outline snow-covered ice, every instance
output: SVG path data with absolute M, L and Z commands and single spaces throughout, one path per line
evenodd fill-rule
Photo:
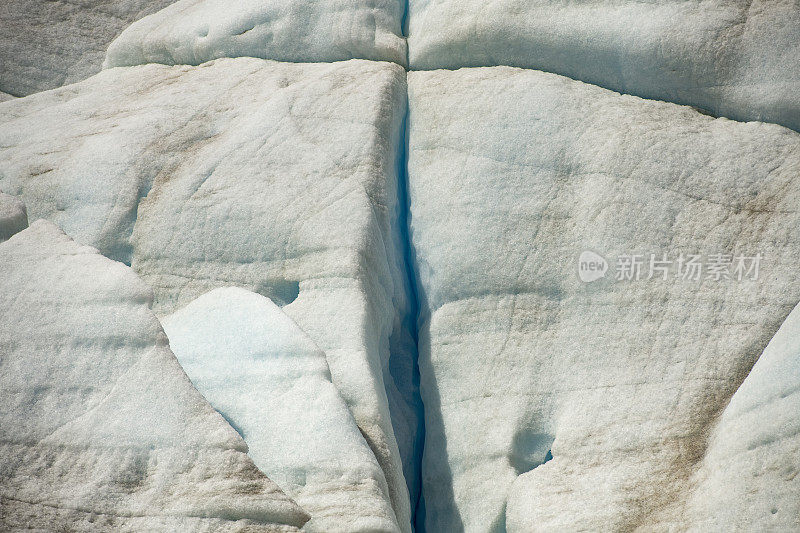
M 688 501 L 691 524 L 696 531 L 797 531 L 800 527 L 800 404 L 800 308 L 795 308 L 774 337 L 724 411 L 711 439 L 702 466 L 694 477 L 696 484 Z
M 360 59 L 391 61 L 406 65 L 406 45 L 401 26 L 406 4 L 400 0 L 330 0 L 320 1 L 294 0 L 241 0 L 233 3 L 223 0 L 179 0 L 170 6 L 131 25 L 109 47 L 104 67 L 139 65 L 147 63 L 186 64 L 196 65 L 213 59 L 245 56 L 296 62 L 315 62 Z
M 694 520 L 679 503 L 687 494 L 695 464 L 705 456 L 707 432 L 787 314 L 800 300 L 797 266 L 800 262 L 800 134 L 779 126 L 710 118 L 687 107 L 626 96 L 552 74 L 502 67 L 409 73 L 409 180 L 412 236 L 423 308 L 419 345 L 426 433 L 423 480 L 428 531 L 510 531 L 680 529 Z M 698 253 L 707 265 L 715 254 L 753 257 L 761 253 L 759 278 L 709 280 L 703 270 L 701 282 L 675 278 L 677 264 L 664 280 L 659 270 L 648 280 L 650 254 L 673 261 Z M 589 284 L 579 280 L 577 260 L 583 251 L 593 251 L 609 261 L 608 275 Z M 618 259 L 639 254 L 643 264 L 639 281 L 616 281 Z M 767 497 L 739 502 L 754 523 L 761 523 Z M 780 508 L 794 508 L 790 502 L 773 501 Z
M 84 79 L 100 71 L 108 44 L 131 23 L 170 4 L 173 0 L 48 0 L 4 0 L 0 5 L 0 91 L 20 96 L 53 88 Z
M 796 0 L 552 0 L 483 2 L 476 0 L 177 0 L 10 0 L 0 7 L 0 452 L 0 514 L 0 527 L 76 530 L 410 532 L 412 519 L 429 532 L 800 530 L 800 310 L 800 210 L 800 10 Z
M 132 255 L 130 239 L 139 201 L 152 187 L 156 176 L 166 176 L 183 161 L 182 156 L 231 123 L 258 96 L 245 96 L 252 86 L 236 89 L 252 73 L 255 85 L 261 80 L 255 73 L 269 69 L 265 61 L 241 60 L 204 68 L 171 68 L 152 66 L 101 72 L 88 81 L 4 103 L 0 108 L 0 189 L 25 200 L 31 219 L 46 218 L 56 223 L 74 239 L 98 248 L 107 257 L 130 264 Z
M 172 350 L 193 383 L 203 395 L 243 436 L 255 464 L 312 516 L 303 530 L 323 533 L 390 532 L 399 531 L 389 500 L 387 485 L 382 471 L 343 400 L 332 383 L 324 352 L 276 305 L 267 298 L 240 288 L 228 287 L 213 290 L 161 320 Z
M 400 528 L 409 530 L 410 507 L 398 440 L 407 471 L 412 469 L 414 412 L 411 387 L 407 288 L 400 233 L 397 172 L 406 94 L 405 71 L 396 64 L 358 60 L 329 64 L 281 63 L 253 58 L 220 59 L 197 67 L 152 65 L 106 70 L 83 82 L 0 105 L 0 189 L 24 200 L 30 219 L 49 218 L 78 240 L 96 247 L 106 256 L 128 263 L 154 289 L 156 314 L 165 315 L 213 288 L 235 284 L 271 298 L 325 351 L 333 379 L 383 469 Z
M 687 1 L 593 0 L 573 2 L 558 0 L 505 0 L 497 3 L 480 0 L 410 0 L 408 23 L 409 63 L 413 69 L 425 69 L 509 65 L 553 72 L 628 94 L 698 106 L 715 114 L 737 119 L 776 122 L 800 131 L 800 10 L 796 0 L 717 0 Z
M 0 530 L 136 531 L 296 531 L 309 517 L 247 458 L 245 442 L 196 391 L 171 352 L 159 322 L 149 308 L 153 293 L 139 280 L 130 268 L 101 256 L 95 249 L 75 243 L 49 222 L 40 220 L 0 245 L 0 458 Z
M 18 198 L 4 193 L 0 191 L 0 243 L 28 226 L 27 212 L 24 203 Z

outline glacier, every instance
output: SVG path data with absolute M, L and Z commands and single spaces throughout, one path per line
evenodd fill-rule
M 253 58 L 220 59 L 197 67 L 153 65 L 109 69 L 83 82 L 5 103 L 0 108 L 0 189 L 23 199 L 30 219 L 48 218 L 80 242 L 96 247 L 106 256 L 130 265 L 154 291 L 154 311 L 162 317 L 213 288 L 236 285 L 272 298 L 325 352 L 335 382 L 383 469 L 398 523 L 410 528 L 410 497 L 403 469 L 414 479 L 414 429 L 417 423 L 409 367 L 397 362 L 409 359 L 408 279 L 400 246 L 398 183 L 400 131 L 405 112 L 405 72 L 396 64 L 359 60 L 322 64 L 283 63 Z
M 388 488 L 382 471 L 343 400 L 333 384 L 324 352 L 276 305 L 267 298 L 241 288 L 227 287 L 210 291 L 162 320 L 163 327 L 178 361 L 199 391 L 243 436 L 255 464 L 312 516 L 303 529 L 312 532 L 397 532 L 399 528 L 389 501 Z
M 408 33 L 409 64 L 413 70 L 491 66 L 515 66 L 552 72 L 628 94 L 696 106 L 714 114 L 736 119 L 775 122 L 800 131 L 800 10 L 795 0 L 715 0 L 687 1 L 593 0 L 574 2 L 555 0 L 506 0 L 488 3 L 481 0 L 409 0 Z
M 687 107 L 626 96 L 556 75 L 508 67 L 409 72 L 408 174 L 411 211 L 411 232 L 423 310 L 419 338 L 421 386 L 427 433 L 422 467 L 427 531 L 632 530 L 639 527 L 681 530 L 686 525 L 680 501 L 690 483 L 691 466 L 704 456 L 706 434 L 782 320 L 800 299 L 796 265 L 800 259 L 800 180 L 800 134 L 779 126 L 714 119 Z M 654 279 L 619 281 L 610 276 L 588 284 L 577 277 L 577 257 L 587 249 L 611 259 L 626 254 L 669 254 L 763 254 L 762 274 L 757 281 Z
M 506 532 L 561 531 L 800 531 L 798 363 L 800 112 L 800 8 L 796 0 L 606 0 L 566 1 L 294 0 L 9 0 L 0 9 L 0 418 L 0 523 L 1 530 Z
M 126 266 L 103 257 L 94 248 L 78 245 L 51 223 L 40 220 L 0 245 L 0 451 L 0 530 L 63 530 L 174 531 L 178 530 L 294 532 L 307 521 L 309 516 L 253 465 L 243 440 L 193 387 L 170 350 L 160 324 L 149 308 L 153 292 Z
M 694 484 L 687 504 L 692 527 L 696 531 L 724 530 L 775 531 L 797 530 L 800 513 L 800 475 L 800 419 L 800 346 L 797 339 L 800 334 L 800 308 L 796 307 L 782 325 L 726 407 L 710 439 L 708 450 L 700 467 L 693 475 Z
M 0 103 L 4 98 L 2 92 L 19 97 L 83 80 L 101 70 L 108 45 L 127 26 L 146 15 L 168 6 L 173 0 L 44 0 L 4 0 L 0 6 Z
M 189 64 L 195 65 L 223 57 L 253 57 L 295 62 L 327 62 L 354 59 L 393 61 L 404 65 L 406 61 L 406 45 L 401 26 L 406 4 L 398 0 L 372 0 L 365 2 L 350 0 L 327 0 L 323 2 L 310 2 L 302 0 L 241 0 L 233 3 L 222 0 L 179 0 L 162 10 L 134 23 L 109 45 L 104 67 L 141 65 L 146 63 Z

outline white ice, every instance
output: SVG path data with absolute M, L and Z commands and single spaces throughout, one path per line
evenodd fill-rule
M 251 58 L 221 59 L 198 67 L 151 65 L 106 70 L 83 82 L 0 105 L 0 189 L 23 198 L 30 218 L 47 218 L 59 224 L 70 236 L 98 248 L 105 255 L 128 263 L 154 289 L 156 313 L 165 315 L 215 287 L 237 285 L 270 297 L 325 351 L 334 381 L 385 473 L 393 508 L 403 531 L 410 529 L 410 502 L 403 471 L 411 469 L 414 414 L 409 397 L 410 369 L 399 363 L 411 361 L 405 274 L 398 223 L 398 153 L 406 99 L 405 71 L 396 64 L 358 60 L 329 64 L 293 64 Z
M 799 530 L 797 312 L 776 332 L 800 298 L 800 134 L 800 105 L 800 11 L 795 0 L 534 1 L 410 0 L 407 22 L 401 0 L 181 0 L 134 23 L 109 46 L 102 72 L 80 83 L 22 98 L 12 97 L 82 79 L 98 70 L 108 42 L 130 22 L 169 4 L 167 0 L 76 1 L 10 0 L 0 10 L 0 117 L 0 191 L 0 260 L 0 406 L 0 457 L 0 527 L 148 530 L 294 530 L 309 517 L 306 531 L 410 531 L 424 428 L 423 499 L 427 531 L 506 532 L 597 530 Z M 678 257 L 761 254 L 759 279 L 687 280 L 674 276 Z M 416 311 L 406 272 L 407 251 L 418 283 L 420 368 L 426 420 L 420 428 L 414 366 Z M 164 317 L 176 351 L 203 394 L 244 435 L 244 440 L 198 395 L 176 363 L 153 312 Z M 640 255 L 641 280 L 616 281 L 618 256 Z M 608 264 L 589 284 L 579 278 L 576 264 L 583 255 Z M 43 221 L 24 231 L 28 218 L 54 221 L 72 237 L 127 267 L 80 247 Z M 648 275 L 650 256 L 672 260 L 669 279 Z M 405 185 L 410 189 L 410 230 L 406 226 Z
M 412 235 L 423 306 L 419 348 L 426 435 L 422 472 L 428 531 L 538 531 L 683 529 L 695 523 L 684 507 L 693 467 L 703 456 L 708 431 L 786 315 L 800 300 L 797 265 L 800 260 L 800 134 L 779 126 L 714 119 L 687 107 L 626 96 L 552 74 L 504 67 L 409 73 L 409 177 Z M 650 254 L 676 261 L 681 254 L 701 254 L 705 264 L 713 254 L 762 255 L 758 280 L 687 280 L 655 276 L 648 280 Z M 609 260 L 607 276 L 590 284 L 579 281 L 577 259 L 587 249 Z M 644 264 L 639 281 L 616 281 L 617 257 L 639 253 Z M 742 501 L 756 523 L 767 507 Z M 774 501 L 779 507 L 792 509 L 790 502 Z M 763 505 L 771 497 L 754 497 Z
M 553 72 L 629 94 L 697 106 L 716 114 L 742 120 L 760 120 L 779 123 L 800 131 L 800 8 L 795 0 L 713 0 L 695 1 L 583 0 L 575 3 L 558 0 L 507 0 L 487 3 L 483 0 L 410 0 L 408 23 L 409 61 L 412 69 L 425 69 L 509 65 Z
M 236 2 L 221 0 L 179 0 L 170 6 L 131 25 L 109 47 L 104 67 L 139 65 L 147 63 L 188 64 L 196 65 L 213 59 L 245 56 L 296 62 L 315 62 L 360 59 L 391 61 L 406 65 L 406 45 L 401 26 L 406 4 L 399 0 L 328 0 L 322 1 L 292 0 L 240 0 Z
M 128 267 L 99 255 L 93 248 L 76 244 L 54 225 L 41 219 L 0 245 L 0 458 L 0 530 L 139 531 L 242 531 L 287 532 L 303 525 L 309 517 L 248 459 L 246 443 L 196 391 L 171 352 L 161 326 L 149 307 L 153 294 Z
M 326 533 L 393 532 L 399 529 L 389 502 L 388 490 L 383 473 L 342 398 L 332 383 L 325 355 L 301 329 L 268 298 L 239 288 L 230 287 L 212 290 L 162 320 L 171 348 L 193 383 L 203 395 L 240 433 L 249 447 L 249 454 L 255 464 L 312 516 L 304 530 Z

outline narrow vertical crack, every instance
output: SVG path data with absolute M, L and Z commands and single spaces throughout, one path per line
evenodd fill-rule
M 423 533 L 425 509 L 422 485 L 422 459 L 425 437 L 424 411 L 420 391 L 419 350 L 419 329 L 420 303 L 418 291 L 415 256 L 411 239 L 410 220 L 411 219 L 408 168 L 408 134 L 409 106 L 406 101 L 406 113 L 402 121 L 398 162 L 398 198 L 399 210 L 398 225 L 402 246 L 402 254 L 408 290 L 408 309 L 406 319 L 406 326 L 413 340 L 413 374 L 412 378 L 413 402 L 417 422 L 412 454 L 414 479 L 408 481 L 412 512 L 412 524 L 417 533 Z
M 408 159 L 410 105 L 407 89 L 405 113 L 402 121 L 399 141 L 397 179 L 398 177 L 398 218 L 397 223 L 400 234 L 401 249 L 405 271 L 408 300 L 408 307 L 405 322 L 413 342 L 413 370 L 412 381 L 413 397 L 412 401 L 416 416 L 416 424 L 412 456 L 413 466 L 413 479 L 407 480 L 411 502 L 412 527 L 416 533 L 425 533 L 425 501 L 422 482 L 422 462 L 426 429 L 423 404 L 420 391 L 419 348 L 419 319 L 421 314 L 416 259 L 411 238 L 411 202 L 409 190 Z M 408 0 L 403 0 L 404 9 L 401 21 L 401 33 L 406 42 L 406 65 L 409 65 L 408 29 L 410 5 Z

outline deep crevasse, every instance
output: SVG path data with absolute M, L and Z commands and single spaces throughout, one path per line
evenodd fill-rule
M 594 437 L 574 411 L 592 408 L 578 405 L 552 376 L 562 376 L 578 390 L 585 385 L 579 378 L 582 373 L 597 381 L 607 380 L 604 386 L 626 398 L 619 390 L 627 386 L 625 368 L 614 366 L 613 357 L 602 368 L 595 368 L 586 355 L 587 346 L 635 365 L 641 363 L 635 357 L 658 343 L 689 342 L 684 351 L 692 354 L 693 342 L 700 342 L 702 331 L 684 331 L 678 340 L 658 330 L 648 337 L 647 323 L 637 330 L 635 315 L 622 320 L 618 329 L 633 328 L 624 341 L 638 343 L 639 351 L 597 341 L 592 335 L 611 333 L 592 330 L 592 325 L 581 321 L 581 308 L 593 316 L 603 316 L 608 324 L 620 317 L 602 315 L 605 309 L 593 297 L 621 298 L 611 289 L 608 294 L 586 294 L 564 279 L 571 266 L 557 262 L 593 240 L 593 232 L 597 231 L 609 240 L 598 239 L 592 246 L 624 252 L 621 242 L 655 248 L 665 241 L 684 239 L 687 246 L 694 242 L 679 229 L 659 227 L 658 222 L 673 216 L 697 232 L 709 232 L 707 237 L 722 246 L 726 243 L 724 232 L 746 232 L 762 223 L 774 230 L 765 210 L 794 198 L 784 170 L 795 160 L 775 152 L 792 150 L 792 139 L 778 128 L 765 125 L 746 125 L 702 119 L 692 110 L 618 95 L 594 87 L 535 71 L 498 67 L 450 72 L 411 73 L 421 98 L 416 99 L 418 115 L 414 174 L 410 177 L 409 118 L 413 106 L 408 104 L 396 145 L 381 148 L 396 152 L 397 203 L 390 243 L 382 243 L 399 257 L 403 275 L 402 290 L 409 303 L 397 318 L 401 324 L 390 336 L 388 371 L 399 390 L 399 403 L 391 398 L 396 394 L 391 383 L 384 383 L 396 432 L 409 432 L 398 442 L 412 502 L 411 507 L 420 531 L 424 529 L 426 501 L 421 489 L 422 462 L 426 428 L 422 409 L 429 408 L 429 425 L 440 433 L 451 432 L 449 443 L 467 443 L 455 452 L 454 464 L 483 464 L 491 466 L 484 475 L 458 479 L 461 502 L 455 502 L 452 475 L 448 483 L 446 470 L 452 468 L 443 446 L 434 446 L 435 467 L 445 489 L 431 492 L 448 515 L 445 522 L 451 529 L 460 527 L 504 531 L 507 520 L 521 528 L 554 520 L 545 510 L 524 508 L 531 497 L 552 498 L 550 509 L 574 509 L 574 516 L 591 521 L 594 517 L 581 515 L 583 502 L 572 494 L 560 500 L 544 490 L 560 483 L 568 489 L 574 485 L 563 467 L 585 460 L 574 444 L 580 439 L 555 422 L 554 404 L 569 413 L 576 434 L 582 432 Z M 411 67 L 464 66 L 507 64 L 551 70 L 634 94 L 700 105 L 733 117 L 771 119 L 789 125 L 796 124 L 796 113 L 790 93 L 777 87 L 774 100 L 760 101 L 728 74 L 747 65 L 752 51 L 772 48 L 752 46 L 762 38 L 749 39 L 776 11 L 764 10 L 760 4 L 740 17 L 740 3 L 718 1 L 708 8 L 712 16 L 697 18 L 696 13 L 683 20 L 670 2 L 654 7 L 668 24 L 654 28 L 657 32 L 626 32 L 647 18 L 649 6 L 625 6 L 604 16 L 592 16 L 587 35 L 575 28 L 565 36 L 568 46 L 558 47 L 565 42 L 546 33 L 519 27 L 517 33 L 502 25 L 516 19 L 497 15 L 474 20 L 470 4 L 438 3 L 446 9 L 437 12 L 434 5 L 418 4 L 416 33 L 407 40 L 420 46 L 411 55 Z M 308 294 L 320 290 L 317 280 L 297 281 L 276 266 L 268 266 L 269 276 L 259 277 L 256 268 L 242 276 L 247 266 L 237 265 L 224 275 L 213 279 L 215 265 L 207 269 L 191 264 L 163 273 L 166 258 L 158 254 L 170 240 L 156 242 L 146 229 L 155 233 L 165 192 L 182 192 L 175 184 L 162 183 L 163 189 L 145 203 L 144 220 L 150 223 L 135 236 L 144 249 L 135 265 L 161 293 L 185 303 L 187 296 L 182 292 L 195 293 L 216 283 L 227 282 L 228 272 L 236 272 L 236 281 L 272 297 L 287 283 L 296 283 L 303 296 L 286 310 L 302 321 L 308 310 Z M 486 458 L 482 456 L 482 427 L 467 426 L 472 420 L 465 417 L 463 434 L 448 428 L 438 396 L 441 384 L 432 381 L 432 368 L 428 367 L 428 405 L 422 406 L 419 390 L 420 336 L 424 336 L 425 364 L 433 365 L 430 352 L 435 349 L 441 366 L 443 353 L 452 359 L 446 365 L 444 393 L 448 401 L 474 402 L 470 413 L 480 412 L 479 397 L 461 397 L 460 387 L 482 392 L 484 398 L 495 395 L 497 418 L 503 418 L 508 410 L 520 413 L 519 419 L 495 421 L 490 415 L 487 423 L 500 437 Z M 796 295 L 789 289 L 781 291 L 772 286 L 752 290 L 756 293 L 779 293 L 786 298 L 761 310 L 758 324 L 743 324 L 735 311 L 699 309 L 705 320 L 746 326 L 747 350 L 718 354 L 730 366 L 713 377 L 726 384 L 709 404 L 719 406 L 741 380 L 767 338 L 791 306 Z M 249 19 L 230 27 L 230 34 L 220 34 L 202 25 L 165 25 L 166 31 L 180 30 L 186 44 L 178 53 L 146 58 L 167 63 L 202 62 L 230 45 L 229 55 L 267 55 L 251 41 L 269 32 L 271 19 L 267 17 L 253 25 Z M 318 31 L 296 35 L 298 42 L 290 51 L 301 55 L 276 59 L 309 60 L 301 54 L 330 54 L 316 60 L 331 61 L 344 51 L 370 59 L 391 59 L 403 65 L 410 8 L 406 3 L 401 23 L 401 35 L 394 34 L 385 20 L 380 20 L 381 50 L 378 54 L 367 39 L 345 48 L 334 30 L 318 39 Z M 728 35 L 730 20 L 733 28 L 748 27 L 749 31 L 720 42 L 725 45 L 725 64 L 732 67 L 711 92 L 701 91 L 699 100 L 682 85 L 684 74 L 659 69 L 673 64 L 701 71 L 709 65 L 707 56 L 694 51 L 717 50 L 717 41 L 705 39 L 707 35 Z M 678 499 L 669 496 L 663 508 L 636 508 L 633 514 L 624 504 L 625 487 L 611 487 L 608 505 L 612 523 L 625 527 L 646 519 L 670 523 L 669 508 Z M 662 295 L 662 302 L 649 302 L 653 295 L 644 290 L 626 303 L 646 313 L 671 315 L 677 307 L 694 305 L 681 290 L 658 287 L 653 291 Z M 192 153 L 203 153 L 204 146 L 225 132 L 226 127 L 210 127 L 202 112 L 187 117 L 186 127 L 175 133 L 190 145 Z M 632 225 L 651 233 L 623 235 L 611 219 L 601 218 L 606 211 L 627 213 L 618 198 L 604 193 L 623 183 L 618 197 L 630 196 L 644 206 L 644 214 L 628 213 Z M 682 383 L 677 368 L 689 368 L 683 372 L 714 372 L 704 366 L 707 362 L 686 357 L 675 348 L 664 348 L 670 359 L 666 374 L 682 387 L 689 389 L 692 400 L 695 383 Z M 702 21 L 709 28 L 690 35 L 694 48 L 683 58 L 680 46 L 669 46 L 660 40 L 684 21 Z M 135 64 L 141 60 L 131 36 L 164 44 L 157 30 L 148 36 L 147 24 L 139 25 L 147 31 L 129 32 L 115 53 L 118 62 L 122 56 L 134 58 L 115 64 Z M 600 61 L 582 61 L 600 52 L 584 45 L 596 41 L 589 37 L 622 28 L 626 35 L 625 48 L 602 50 Z M 196 201 L 207 188 L 220 195 L 213 178 L 215 172 L 232 170 L 222 162 L 219 167 L 212 165 L 203 170 L 209 183 L 203 181 L 187 200 Z M 726 177 L 739 176 L 737 168 L 727 168 L 725 159 L 717 161 L 712 148 L 725 155 L 735 166 L 759 168 L 753 175 L 745 175 L 732 186 L 718 170 L 725 167 Z M 307 318 L 304 326 L 313 331 L 318 339 L 332 336 L 318 323 L 337 315 L 328 312 Z M 573 20 L 585 20 L 587 12 L 563 10 L 550 6 L 545 13 L 567 24 Z M 501 477 L 506 485 L 512 487 L 509 512 L 506 517 L 506 494 L 479 483 Z M 376 273 L 377 279 L 358 287 L 376 298 L 388 278 Z M 547 452 L 552 444 L 555 459 L 536 473 L 531 470 Z M 792 35 L 792 12 L 780 19 L 781 36 Z M 686 413 L 697 422 L 689 430 L 707 429 L 710 415 L 704 419 L 696 412 Z M 725 308 L 726 302 L 713 288 L 703 287 L 706 296 Z M 761 245 L 758 235 L 744 235 L 737 243 L 743 246 Z M 771 234 L 772 240 L 787 247 L 776 252 L 793 258 L 792 245 Z M 573 364 L 559 369 L 563 361 L 543 358 L 547 352 L 573 359 Z M 473 24 L 484 29 L 473 42 L 472 33 L 461 31 L 463 24 Z M 645 410 L 636 414 L 652 425 L 664 422 Z M 384 333 L 386 325 L 365 317 L 360 325 L 367 324 Z M 485 370 L 487 354 L 494 366 L 507 366 L 493 375 Z M 143 171 L 155 180 L 162 167 L 145 165 Z M 769 187 L 787 187 L 787 198 L 771 195 Z M 614 460 L 619 459 L 609 437 L 607 449 L 600 450 Z M 30 171 L 31 176 L 45 175 L 52 171 L 45 165 Z M 381 308 L 381 304 L 352 305 L 352 310 Z M 691 198 L 705 208 L 699 213 L 682 197 Z M 325 347 L 336 359 L 339 347 L 334 341 Z M 590 211 L 600 218 L 589 224 L 581 216 Z M 412 203 L 410 191 L 414 186 L 410 180 L 415 180 L 419 201 Z M 779 267 L 784 280 L 793 278 L 783 262 Z M 543 375 L 535 377 L 526 367 L 534 363 Z M 115 239 L 110 233 L 90 242 L 103 246 L 105 238 Z M 509 46 L 508 37 L 522 39 L 519 47 Z M 227 143 L 231 155 L 240 156 L 234 143 Z M 618 427 L 614 428 L 617 437 L 632 438 Z M 693 448 L 704 449 L 700 438 L 691 441 Z M 424 158 L 425 151 L 435 153 L 439 161 Z M 726 195 L 723 189 L 736 189 L 743 195 Z M 594 471 L 597 480 L 605 480 L 606 471 Z M 601 405 L 605 398 L 584 390 Z M 453 329 L 473 330 L 448 337 Z M 638 374 L 647 375 L 652 369 L 645 364 Z M 741 221 L 742 210 L 756 219 Z M 159 305 L 173 306 L 174 301 L 159 299 Z M 326 147 L 306 147 L 310 155 Z M 535 98 L 537 94 L 550 95 L 550 102 Z M 17 180 L 6 177 L 5 183 L 17 187 Z M 567 331 L 584 340 L 585 346 L 568 335 Z M 454 339 L 461 344 L 460 350 L 449 347 Z M 750 181 L 755 176 L 760 180 L 761 190 Z M 654 461 L 651 467 L 657 471 L 664 462 Z M 686 459 L 681 453 L 668 459 L 678 461 Z M 317 20 L 324 25 L 328 20 L 324 12 Z M 179 164 L 165 171 L 181 173 Z M 275 83 L 276 91 L 284 89 L 281 79 Z M 185 285 L 181 277 L 197 276 Z M 448 247 L 443 257 L 435 247 Z M 372 443 L 380 456 L 382 443 Z M 436 196 L 429 199 L 425 192 L 435 190 Z M 630 479 L 637 480 L 637 473 L 626 472 Z M 352 32 L 358 39 L 371 34 Z M 754 75 L 770 78 L 757 68 Z M 379 195 L 369 199 L 381 206 Z M 177 218 L 181 211 L 168 205 Z M 317 231 L 325 232 L 325 224 L 319 224 Z M 548 484 L 541 481 L 542 476 L 550 476 Z M 653 126 L 651 114 L 660 118 Z M 706 227 L 710 219 L 719 226 Z M 211 103 L 214 95 L 202 94 Z M 685 477 L 682 473 L 675 478 L 681 483 Z M 544 50 L 542 57 L 530 50 Z M 631 457 L 620 463 L 629 467 Z M 632 161 L 625 159 L 629 152 L 634 154 Z M 528 63 L 529 57 L 536 57 L 538 62 Z M 356 209 L 363 207 L 354 203 L 347 206 Z M 381 263 L 384 258 L 378 258 L 370 266 Z M 660 137 L 658 128 L 669 131 Z M 254 257 L 245 257 L 243 263 L 253 261 Z M 664 485 L 676 484 L 672 477 Z M 453 221 L 440 216 L 444 211 Z M 604 15 L 596 10 L 588 15 Z M 737 148 L 726 153 L 732 143 Z M 725 213 L 725 205 L 735 207 Z M 639 385 L 657 387 L 652 382 Z M 495 379 L 492 388 L 485 384 Z M 613 24 L 602 26 L 612 18 Z M 641 138 L 629 134 L 634 130 Z
M 419 370 L 419 322 L 421 314 L 418 292 L 418 282 L 415 265 L 416 261 L 410 234 L 410 200 L 408 192 L 407 152 L 408 142 L 408 115 L 409 111 L 407 106 L 403 124 L 402 146 L 399 151 L 398 178 L 399 189 L 398 200 L 401 215 L 398 222 L 401 238 L 408 282 L 410 307 L 406 321 L 414 343 L 412 380 L 412 400 L 418 419 L 412 453 L 414 469 L 406 476 L 411 498 L 413 518 L 412 522 L 417 532 L 424 532 L 424 495 L 421 484 L 422 472 L 422 457 L 424 448 L 425 432 L 424 410 L 419 390 L 420 379 Z
M 405 115 L 402 122 L 401 146 L 398 151 L 398 203 L 400 210 L 398 225 L 403 246 L 402 253 L 405 262 L 410 306 L 407 319 L 414 346 L 412 397 L 417 416 L 417 423 L 412 456 L 413 471 L 405 474 L 412 479 L 407 479 L 412 505 L 412 526 L 417 533 L 425 533 L 425 502 L 422 484 L 422 463 L 425 439 L 425 414 L 420 391 L 419 352 L 419 322 L 421 315 L 416 259 L 411 238 L 410 229 L 411 210 L 408 177 L 408 126 L 410 110 L 409 102 L 407 96 Z M 406 66 L 408 63 L 407 39 L 410 10 L 409 0 L 405 0 L 401 26 L 402 35 L 406 38 Z

